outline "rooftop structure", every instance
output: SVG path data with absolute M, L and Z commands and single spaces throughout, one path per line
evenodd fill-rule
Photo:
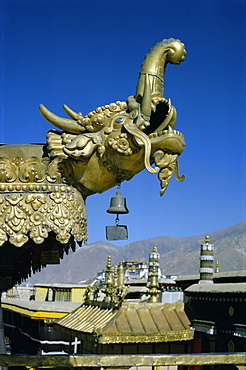
M 161 303 L 159 300 L 160 292 L 157 271 L 158 260 L 149 265 L 148 275 L 150 276 L 149 281 L 145 280 L 148 286 L 143 287 L 145 295 L 145 300 L 135 301 L 127 300 L 129 288 L 125 284 L 124 277 L 123 264 L 121 263 L 118 268 L 112 269 L 110 256 L 109 256 L 105 273 L 105 285 L 102 290 L 104 294 L 103 301 L 99 301 L 95 284 L 92 288 L 88 288 L 87 300 L 78 308 L 69 314 L 54 323 L 54 328 L 69 335 L 71 339 L 78 338 L 81 343 L 79 349 L 80 353 L 86 353 L 91 350 L 94 353 L 120 353 L 124 344 L 124 351 L 130 351 L 132 354 L 133 346 L 130 350 L 130 344 L 134 344 L 134 353 L 148 353 L 154 349 L 154 352 L 159 351 L 166 353 L 166 351 L 173 351 L 171 343 L 180 344 L 181 352 L 187 350 L 185 342 L 190 343 L 194 335 L 194 330 L 190 328 L 190 322 L 185 312 L 183 303 Z M 152 252 L 157 253 L 156 249 Z
M 89 304 L 84 304 L 76 310 L 54 324 L 55 328 L 77 337 L 95 343 L 103 344 L 142 343 L 158 343 L 189 340 L 193 339 L 194 332 L 190 327 L 190 323 L 184 311 L 184 306 L 182 303 L 174 304 L 150 303 L 137 303 L 123 302 L 119 308 L 101 303 L 92 302 Z
M 246 347 L 246 318 L 245 314 L 246 292 L 245 271 L 223 273 L 218 271 L 218 262 L 214 274 L 213 269 L 213 246 L 209 242 L 209 238 L 207 235 L 204 242 L 201 246 L 200 269 L 200 280 L 196 277 L 186 277 L 186 284 L 189 283 L 184 292 L 185 296 L 185 309 L 192 323 L 192 326 L 195 330 L 195 337 L 193 343 L 193 349 L 197 352 L 236 352 L 245 351 Z M 184 285 L 184 278 L 176 282 Z M 192 284 L 192 279 L 196 283 Z

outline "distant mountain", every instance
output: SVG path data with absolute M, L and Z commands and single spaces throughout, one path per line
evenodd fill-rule
M 163 274 L 180 275 L 199 274 L 199 265 L 200 245 L 204 240 L 205 234 L 202 235 L 179 238 L 174 237 L 162 236 L 138 241 L 130 243 L 123 247 L 119 247 L 107 242 L 101 241 L 84 246 L 64 257 L 59 265 L 49 265 L 39 273 L 35 274 L 25 282 L 31 285 L 38 283 L 75 283 L 95 277 L 97 273 L 105 268 L 108 255 L 112 255 L 112 264 L 114 265 L 124 260 L 131 260 L 148 261 L 149 255 L 155 245 L 160 255 L 160 265 Z M 214 258 L 219 260 L 220 272 L 242 270 L 246 269 L 246 220 L 236 225 L 216 231 L 210 233 L 210 239 L 215 249 L 214 254 Z

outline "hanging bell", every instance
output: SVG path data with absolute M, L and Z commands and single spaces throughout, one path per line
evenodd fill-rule
M 107 212 L 113 214 L 125 214 L 129 213 L 129 210 L 127 209 L 126 202 L 126 198 L 120 195 L 121 193 L 122 192 L 118 191 L 116 192 L 116 196 L 112 197 L 110 202 L 110 206 Z
M 119 222 L 119 214 L 126 214 L 130 212 L 127 208 L 126 203 L 126 199 L 122 196 L 121 195 L 120 191 L 116 191 L 116 196 L 112 197 L 110 202 L 110 206 L 107 212 L 112 214 L 116 214 L 117 215 L 115 221 L 116 225 L 114 226 L 106 226 L 106 236 L 107 240 L 124 240 L 128 239 L 128 233 L 127 226 L 125 225 L 120 225 Z M 119 189 L 121 185 L 118 185 L 117 189 Z

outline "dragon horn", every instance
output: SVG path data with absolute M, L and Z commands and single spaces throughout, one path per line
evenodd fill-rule
M 55 126 L 65 131 L 70 133 L 79 134 L 83 132 L 84 128 L 72 120 L 64 118 L 62 118 L 49 111 L 44 105 L 40 104 L 39 107 L 40 112 L 46 120 Z
M 155 45 L 149 52 L 146 56 L 141 69 L 137 87 L 136 92 L 136 97 L 143 96 L 145 81 L 144 75 L 147 73 L 149 76 L 152 93 L 158 95 L 163 95 L 164 89 L 164 77 L 166 65 L 169 63 L 174 64 L 178 64 L 184 60 L 186 53 L 184 45 L 181 41 L 172 38 L 170 39 L 165 39 Z

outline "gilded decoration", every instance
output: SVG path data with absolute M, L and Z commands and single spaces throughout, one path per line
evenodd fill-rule
M 52 230 L 56 235 L 56 239 L 63 244 L 67 244 L 72 234 L 77 241 L 87 240 L 86 227 L 86 216 L 82 198 L 76 189 L 62 182 L 62 176 L 57 167 L 58 162 L 50 164 L 48 158 L 40 159 L 36 157 L 32 157 L 25 159 L 18 157 L 11 160 L 5 157 L 0 157 L 0 164 L 0 245 L 2 245 L 7 241 L 17 247 L 24 245 L 29 239 L 33 240 L 36 244 L 42 244 Z
M 126 333 L 128 334 L 123 333 L 103 334 L 98 336 L 98 342 L 101 344 L 125 343 L 158 343 L 162 342 L 183 341 L 190 340 L 194 339 L 194 330 L 190 329 L 187 330 L 179 331 L 174 330 L 169 332 L 163 333 Z
M 185 146 L 184 135 L 174 128 L 176 121 L 176 110 L 171 101 L 164 96 L 164 76 L 167 63 L 179 65 L 185 58 L 186 53 L 184 45 L 180 40 L 172 39 L 164 39 L 153 47 L 146 56 L 142 65 L 136 90 L 136 94 L 128 97 L 126 102 L 119 101 L 98 107 L 93 111 L 84 116 L 65 105 L 64 110 L 70 118 L 63 118 L 56 115 L 41 104 L 39 108 L 45 119 L 63 131 L 53 130 L 47 134 L 48 153 L 51 158 L 60 158 L 67 161 L 73 170 L 73 185 L 85 196 L 95 193 L 101 193 L 126 180 L 130 180 L 133 176 L 144 169 L 159 176 L 161 187 L 160 195 L 164 195 L 173 173 L 178 181 L 184 181 L 184 176 L 178 176 L 178 157 L 184 150 Z
M 164 77 L 167 64 L 179 65 L 185 58 L 186 53 L 184 45 L 179 39 L 164 39 L 153 47 L 146 56 L 141 67 L 135 95 L 131 95 L 124 101 L 118 101 L 98 107 L 85 115 L 64 105 L 64 109 L 69 118 L 60 118 L 42 105 L 39 108 L 42 115 L 57 128 L 48 132 L 46 145 L 0 145 L 0 245 L 9 242 L 19 248 L 30 240 L 40 246 L 52 231 L 60 243 L 66 244 L 72 236 L 79 242 L 87 241 L 85 200 L 90 195 L 103 192 L 132 177 L 144 169 L 159 176 L 161 187 L 160 196 L 164 193 L 173 174 L 179 182 L 185 178 L 178 175 L 178 159 L 185 147 L 184 135 L 174 128 L 176 121 L 176 110 L 169 99 L 164 96 Z
M 154 343 L 178 341 L 188 341 L 194 339 L 194 329 L 190 329 L 190 322 L 185 312 L 183 303 L 163 303 L 129 302 L 125 301 L 120 304 L 115 306 L 113 302 L 91 301 L 84 304 L 67 315 L 55 322 L 55 328 L 82 339 L 87 340 L 89 335 L 100 344 L 141 343 Z
M 170 366 L 181 367 L 201 366 L 205 365 L 216 368 L 218 364 L 221 369 L 224 363 L 226 369 L 231 365 L 238 365 L 232 368 L 243 370 L 245 369 L 245 352 L 240 352 L 238 353 L 207 353 L 203 354 L 199 353 L 185 354 L 182 353 L 178 354 L 142 354 L 132 355 L 134 354 L 118 355 L 114 354 L 106 355 L 90 355 L 84 354 L 83 356 L 74 354 L 70 355 L 59 354 L 53 355 L 10 355 L 0 355 L 0 366 L 6 367 L 12 367 L 19 368 L 24 367 L 31 369 L 49 368 L 58 369 L 69 369 L 73 368 L 82 369 L 87 368 L 121 370 L 129 369 L 133 367 L 158 368 Z

